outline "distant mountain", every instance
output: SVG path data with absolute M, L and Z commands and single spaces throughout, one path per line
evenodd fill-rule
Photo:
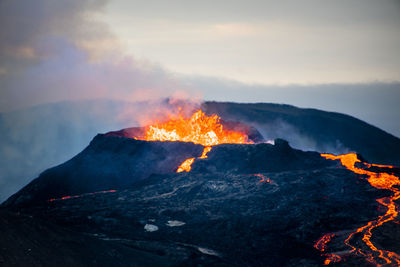
M 400 139 L 380 129 L 360 120 L 345 114 L 323 111 L 315 109 L 305 109 L 287 105 L 263 103 L 250 104 L 214 102 L 207 102 L 202 105 L 208 113 L 215 113 L 228 120 L 235 120 L 252 125 L 259 130 L 266 140 L 270 139 L 281 138 L 288 140 L 291 146 L 301 149 L 317 151 L 323 153 L 328 153 L 341 154 L 349 152 L 355 152 L 360 154 L 366 159 L 375 163 L 388 164 L 400 166 Z

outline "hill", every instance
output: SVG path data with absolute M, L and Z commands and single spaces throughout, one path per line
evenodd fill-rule
M 380 129 L 365 122 L 345 114 L 330 112 L 314 109 L 305 109 L 287 105 L 263 103 L 249 104 L 213 102 L 206 102 L 203 106 L 208 113 L 215 113 L 220 115 L 223 119 L 240 121 L 252 125 L 259 130 L 266 140 L 278 138 L 282 138 L 289 141 L 292 146 L 304 150 L 310 150 L 317 151 L 321 153 L 328 153 L 341 154 L 349 152 L 355 152 L 361 154 L 368 160 L 375 163 L 388 164 L 400 166 L 400 139 Z

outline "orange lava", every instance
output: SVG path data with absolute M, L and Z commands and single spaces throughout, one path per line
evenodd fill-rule
M 331 241 L 331 240 L 334 235 L 335 234 L 330 233 L 326 233 L 328 234 L 323 235 L 314 245 L 315 248 L 322 252 L 326 250 L 327 248 L 327 243 Z
M 201 156 L 198 158 L 203 159 L 208 157 L 207 154 L 210 150 L 211 152 L 212 147 L 211 146 L 207 146 L 206 148 L 205 146 Z
M 254 174 L 254 176 L 256 176 L 260 178 L 259 182 L 267 183 L 271 183 L 270 179 L 269 178 L 264 176 L 265 175 L 259 174 Z
M 195 159 L 196 158 L 190 158 L 188 159 L 187 159 L 178 167 L 177 172 L 178 173 L 185 171 L 188 172 L 191 170 L 191 166 Z
M 393 194 L 389 197 L 382 198 L 377 200 L 379 203 L 387 208 L 386 213 L 375 220 L 369 222 L 364 226 L 358 228 L 355 232 L 351 233 L 345 241 L 346 245 L 352 248 L 352 252 L 355 252 L 365 256 L 368 261 L 377 265 L 380 265 L 380 263 L 400 266 L 400 256 L 396 253 L 385 250 L 378 249 L 371 241 L 372 234 L 372 230 L 387 222 L 392 221 L 398 216 L 398 210 L 396 206 L 395 201 L 400 198 L 400 190 L 395 187 L 400 185 L 400 179 L 395 175 L 383 172 L 381 173 L 374 172 L 356 167 L 356 163 L 361 164 L 367 168 L 373 167 L 388 168 L 393 168 L 393 166 L 362 163 L 357 157 L 356 153 L 351 153 L 337 156 L 329 154 L 321 154 L 322 157 L 333 160 L 340 160 L 343 166 L 357 174 L 368 176 L 368 182 L 374 187 L 378 189 L 383 189 L 390 190 Z M 350 241 L 356 233 L 361 233 L 363 241 L 369 249 L 366 251 L 356 247 L 350 244 Z M 329 258 L 325 261 L 329 264 L 333 260 Z
M 226 130 L 220 122 L 220 117 L 216 115 L 207 116 L 202 110 L 198 110 L 189 118 L 185 118 L 182 114 L 174 115 L 170 115 L 168 121 L 147 126 L 144 137 L 137 138 L 141 140 L 154 141 L 176 141 L 191 142 L 205 146 L 211 146 L 224 143 L 237 143 L 241 144 L 248 143 L 248 136 L 244 133 Z
M 83 197 L 85 196 L 98 194 L 111 193 L 116 192 L 116 190 L 104 190 L 106 191 L 101 191 L 89 193 L 82 194 L 80 195 L 64 196 L 60 198 L 54 198 L 47 200 L 50 202 L 61 200 L 73 199 Z
M 210 116 L 206 115 L 202 110 L 197 110 L 190 118 L 186 118 L 180 113 L 177 115 L 169 115 L 169 120 L 165 122 L 152 124 L 146 127 L 144 135 L 135 139 L 151 141 L 176 141 L 191 142 L 203 145 L 204 149 L 202 155 L 198 158 L 203 159 L 207 158 L 207 153 L 212 150 L 212 146 L 225 143 L 234 143 L 243 144 L 250 143 L 246 134 L 225 129 L 220 122 L 220 117 L 214 114 Z M 178 168 L 176 172 L 190 171 L 195 158 L 186 159 Z
M 337 262 L 341 261 L 341 257 L 335 254 L 326 254 L 327 257 L 324 262 L 324 265 L 328 265 L 332 262 Z

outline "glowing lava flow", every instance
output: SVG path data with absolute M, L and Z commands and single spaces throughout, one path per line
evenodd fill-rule
M 248 139 L 247 135 L 242 133 L 224 129 L 222 124 L 220 122 L 220 117 L 216 115 L 207 116 L 202 110 L 197 110 L 190 118 L 186 118 L 181 114 L 176 115 L 178 116 L 170 115 L 168 122 L 154 124 L 146 127 L 145 136 L 140 140 L 155 141 L 176 141 L 191 142 L 205 146 L 211 146 L 224 143 L 238 143 L 242 144 L 247 143 Z
M 177 172 L 178 173 L 185 171 L 188 172 L 191 170 L 191 166 L 193 163 L 195 159 L 196 158 L 190 158 L 186 160 L 178 167 Z M 207 154 L 212 148 L 211 146 L 208 146 L 204 147 L 202 154 L 199 158 L 200 159 L 204 159 L 208 157 Z
M 50 202 L 61 200 L 65 200 L 78 198 L 91 195 L 99 194 L 112 193 L 117 191 L 115 190 L 104 190 L 106 191 L 101 191 L 89 193 L 82 194 L 80 195 L 64 196 L 60 198 L 54 198 L 47 200 Z
M 178 167 L 177 172 L 178 173 L 185 171 L 188 172 L 191 170 L 191 166 L 195 159 L 196 158 L 190 158 L 188 159 L 187 159 Z
M 207 154 L 210 150 L 211 152 L 212 147 L 211 146 L 207 146 L 206 148 L 205 146 L 201 156 L 198 158 L 203 159 L 208 157 Z
M 326 250 L 327 248 L 327 243 L 331 241 L 331 240 L 334 235 L 335 234 L 329 233 L 324 235 L 315 243 L 314 247 L 322 252 Z
M 270 179 L 269 178 L 264 176 L 265 175 L 259 174 L 255 174 L 253 175 L 260 178 L 259 182 L 266 183 L 271 183 Z
M 214 145 L 226 143 L 237 143 L 242 144 L 249 143 L 247 135 L 243 133 L 224 129 L 223 125 L 220 122 L 220 117 L 216 115 L 207 116 L 202 110 L 197 110 L 190 118 L 186 118 L 181 114 L 169 116 L 169 120 L 163 123 L 157 123 L 146 127 L 144 136 L 135 138 L 135 139 L 151 141 L 176 141 L 191 142 L 203 145 L 204 149 L 202 155 L 198 158 L 202 159 L 207 158 L 207 153 L 211 150 Z M 195 158 L 186 159 L 178 168 L 176 172 L 190 171 Z
M 384 262 L 384 264 L 388 264 L 400 266 L 400 256 L 393 252 L 378 249 L 371 241 L 372 234 L 372 230 L 387 222 L 394 220 L 398 215 L 398 211 L 394 202 L 400 198 L 400 191 L 396 186 L 400 186 L 400 178 L 394 175 L 382 172 L 383 173 L 378 173 L 362 169 L 355 166 L 356 163 L 361 163 L 368 168 L 374 167 L 387 168 L 393 168 L 393 166 L 370 164 L 361 162 L 355 153 L 351 153 L 337 156 L 329 154 L 321 154 L 322 157 L 333 160 L 340 160 L 343 166 L 357 174 L 366 175 L 368 176 L 368 182 L 374 187 L 378 189 L 385 189 L 393 192 L 392 196 L 383 198 L 377 200 L 379 203 L 387 208 L 386 213 L 375 220 L 369 222 L 364 226 L 358 228 L 355 232 L 351 233 L 345 241 L 346 245 L 352 248 L 352 252 L 357 252 L 367 258 L 367 260 L 377 265 L 381 265 L 376 260 Z M 365 251 L 350 244 L 350 241 L 356 233 L 362 233 L 362 239 L 369 249 L 371 251 Z M 326 250 L 326 243 L 329 242 L 333 235 L 327 234 L 316 243 L 315 247 L 321 251 Z M 339 258 L 340 260 L 340 256 L 333 254 L 327 254 L 328 258 L 325 262 L 325 264 L 329 264 L 332 260 L 328 257 Z

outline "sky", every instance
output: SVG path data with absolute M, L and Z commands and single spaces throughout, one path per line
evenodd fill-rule
M 2 0 L 0 7 L 0 113 L 51 102 L 100 98 L 135 101 L 165 97 L 244 102 L 276 102 L 346 113 L 362 119 L 400 137 L 399 106 L 397 101 L 400 97 L 400 0 L 359 0 L 255 1 L 192 1 L 76 0 L 62 1 L 40 0 L 34 1 Z
M 110 2 L 104 14 L 104 19 L 118 37 L 128 52 L 138 57 L 143 57 L 167 66 L 170 71 L 193 75 L 216 76 L 248 83 L 275 84 L 363 83 L 382 81 L 398 81 L 400 77 L 400 54 L 397 50 L 400 46 L 400 1 L 341 0 L 333 1 L 310 0 L 304 1 L 270 1 L 266 0 L 232 1 L 186 1 L 182 0 L 162 1 L 155 0 L 141 1 L 122 0 Z

